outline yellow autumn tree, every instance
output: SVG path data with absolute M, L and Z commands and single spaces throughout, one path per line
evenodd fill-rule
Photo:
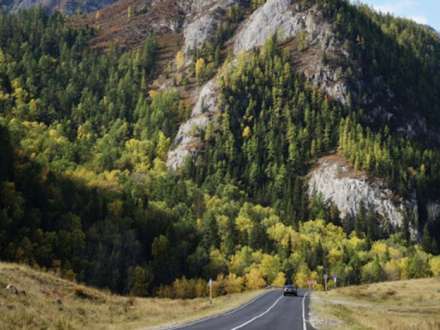
M 203 80 L 206 69 L 206 63 L 204 59 L 202 58 L 200 58 L 196 61 L 195 66 L 195 71 L 196 79 L 200 84 Z
M 401 275 L 400 261 L 396 259 L 390 259 L 384 266 L 384 270 L 386 278 L 386 279 L 391 281 L 400 279 Z
M 197 279 L 195 282 L 194 288 L 195 296 L 198 297 L 203 297 L 207 295 L 208 289 L 207 283 L 205 280 L 201 279 Z
M 233 273 L 231 273 L 226 277 L 224 286 L 227 294 L 238 293 L 242 291 L 244 281 L 242 277 L 240 277 Z
M 283 287 L 285 285 L 286 281 L 286 276 L 284 272 L 279 272 L 275 278 L 272 283 L 273 286 L 278 287 Z
M 440 276 L 440 256 L 436 256 L 436 257 L 431 258 L 430 263 L 431 273 L 432 271 L 433 276 Z
M 229 271 L 239 275 L 243 275 L 244 274 L 247 267 L 251 264 L 252 264 L 252 252 L 253 252 L 251 248 L 247 246 L 244 246 L 232 256 L 231 255 L 228 267 Z
M 266 285 L 266 281 L 264 279 L 262 272 L 257 268 L 252 268 L 248 274 L 246 274 L 245 278 L 246 286 L 247 288 L 252 290 L 254 289 L 258 289 L 262 288 Z
M 183 52 L 184 51 L 181 51 L 177 52 L 175 59 L 177 69 L 179 70 L 182 69 L 185 64 L 185 56 Z
M 267 280 L 268 283 L 272 283 L 275 279 L 277 275 L 281 270 L 281 262 L 279 256 L 275 255 L 275 256 L 264 254 L 262 258 L 261 259 L 260 270 L 262 274 Z
M 249 126 L 246 126 L 243 130 L 242 136 L 244 139 L 248 139 L 250 138 L 252 134 L 251 130 Z
M 171 142 L 170 138 L 167 138 L 163 132 L 161 131 L 159 131 L 158 136 L 159 134 L 159 137 L 156 149 L 157 157 L 162 160 L 165 161 L 167 157 L 168 150 L 170 146 Z
M 212 284 L 212 291 L 213 297 L 216 297 L 224 294 L 225 292 L 225 282 L 226 280 L 223 274 L 219 274 Z
M 299 267 L 299 268 L 294 277 L 294 282 L 298 287 L 302 287 L 304 288 L 308 286 L 308 280 L 311 279 L 310 272 L 311 274 L 310 270 L 307 265 L 303 264 Z

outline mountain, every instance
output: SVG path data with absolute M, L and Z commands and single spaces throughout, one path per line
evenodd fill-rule
M 350 109 L 362 109 L 362 122 L 375 130 L 385 127 L 398 135 L 414 141 L 424 141 L 427 146 L 438 146 L 439 136 L 436 128 L 439 110 L 436 105 L 438 100 L 437 88 L 439 80 L 428 73 L 438 69 L 439 40 L 435 33 L 430 29 L 405 20 L 394 19 L 390 22 L 363 5 L 355 8 L 346 5 L 315 2 L 293 2 L 286 0 L 266 2 L 248 17 L 239 22 L 226 42 L 236 56 L 243 52 L 262 46 L 267 39 L 278 31 L 280 36 L 278 41 L 284 44 L 284 48 L 291 52 L 289 62 L 309 81 L 333 100 Z M 214 122 L 217 113 L 224 111 L 218 101 L 218 81 L 223 78 L 219 75 L 201 87 L 189 120 L 180 127 L 173 149 L 168 156 L 168 166 L 174 169 L 181 167 L 187 157 L 197 153 L 205 147 L 200 137 L 210 122 Z M 191 51 L 207 43 L 222 43 L 215 39 L 217 33 L 216 29 L 226 23 L 227 17 L 216 13 L 221 10 L 226 11 L 237 3 L 225 1 L 219 2 L 210 10 L 204 10 L 204 15 L 196 15 L 183 26 L 184 50 L 187 58 L 191 58 Z M 385 206 L 382 202 L 375 209 L 394 208 L 391 222 L 395 226 L 403 226 L 402 213 L 412 213 L 417 203 L 416 188 L 395 187 L 394 192 L 404 191 L 407 196 L 405 203 L 410 206 L 399 211 L 390 198 L 386 198 Z M 348 205 L 352 215 L 356 215 L 359 203 L 372 204 L 367 200 L 371 189 L 367 185 L 356 192 L 366 198 L 358 198 L 356 205 Z M 317 189 L 325 197 L 326 201 L 337 202 L 336 194 L 349 195 L 351 187 L 343 186 L 339 192 L 327 194 L 321 184 Z M 428 200 L 424 206 L 430 222 L 439 216 L 437 200 Z M 410 46 L 412 39 L 427 51 L 422 54 Z M 354 166 L 359 155 L 354 155 L 349 151 L 346 156 L 351 158 Z M 370 160 L 375 157 L 371 151 L 366 167 L 371 168 Z M 427 74 L 421 80 L 418 73 L 423 71 Z M 329 186 L 337 185 L 336 181 L 330 181 Z M 414 217 L 420 217 L 417 210 Z M 423 86 L 432 86 L 423 90 Z M 385 218 L 391 219 L 389 213 Z
M 366 6 L 343 0 L 209 0 L 121 0 L 87 15 L 66 17 L 57 12 L 51 15 L 39 8 L 10 15 L 1 13 L 0 28 L 0 185 L 0 258 L 62 270 L 91 285 L 126 293 L 134 287 L 133 273 L 136 269 L 145 289 L 141 294 L 174 297 L 184 288 L 197 293 L 197 278 L 217 278 L 226 284 L 220 291 L 254 288 L 291 279 L 303 286 L 308 278 L 320 279 L 325 272 L 339 273 L 341 285 L 390 279 L 428 276 L 433 273 L 430 263 L 440 251 L 440 133 L 440 77 L 432 73 L 440 70 L 440 39 L 432 29 L 408 20 L 381 15 Z
M 110 4 L 114 2 L 114 0 L 7 0 L 2 3 L 3 9 L 7 11 L 14 12 L 27 9 L 34 7 L 41 7 L 51 12 L 58 11 L 62 12 L 68 15 L 72 15 L 78 12 L 82 13 L 87 12 L 95 11 Z

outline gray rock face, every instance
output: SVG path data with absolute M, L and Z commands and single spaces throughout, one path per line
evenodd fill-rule
M 5 8 L 13 12 L 24 9 L 28 9 L 32 7 L 40 6 L 52 12 L 55 11 L 60 11 L 68 15 L 72 15 L 78 10 L 82 12 L 90 12 L 96 10 L 113 3 L 117 0 L 83 0 L 85 1 L 72 0 L 12 0 L 9 5 Z
M 307 36 L 307 43 L 312 49 L 313 56 L 308 56 L 309 60 L 298 67 L 311 81 L 324 90 L 327 94 L 345 104 L 349 103 L 349 92 L 345 81 L 338 76 L 338 71 L 333 69 L 322 62 L 324 52 L 329 51 L 348 57 L 348 53 L 343 51 L 343 47 L 338 44 L 330 24 L 323 20 L 316 8 L 311 8 L 305 11 L 300 11 L 294 0 L 268 0 L 264 5 L 260 7 L 246 20 L 241 25 L 233 38 L 233 49 L 235 55 L 262 46 L 266 40 L 278 32 L 281 41 L 291 39 L 301 33 Z M 216 103 L 216 89 L 214 80 L 206 84 L 202 89 L 192 113 L 191 119 L 180 127 L 178 134 L 174 143 L 174 148 L 168 155 L 168 167 L 175 170 L 183 164 L 185 158 L 196 153 L 202 146 L 199 135 L 207 126 L 217 110 Z M 206 42 L 211 40 L 224 18 L 225 10 L 235 4 L 240 4 L 241 0 L 194 0 L 190 5 L 192 11 L 184 27 L 184 50 L 187 55 L 192 50 L 201 46 Z M 201 114 L 202 108 L 207 110 Z
M 412 212 L 416 216 L 418 215 L 416 200 L 405 200 L 392 192 L 381 180 L 368 178 L 364 173 L 355 173 L 354 169 L 343 159 L 338 156 L 329 156 L 319 160 L 316 168 L 310 173 L 309 180 L 309 196 L 320 194 L 325 201 L 331 201 L 336 205 L 340 212 L 342 217 L 349 215 L 354 216 L 358 214 L 361 203 L 367 208 L 372 209 L 386 221 L 385 225 L 390 225 L 394 228 L 402 227 L 405 212 Z
M 265 4 L 256 10 L 242 26 L 235 37 L 234 46 L 234 53 L 237 54 L 263 45 L 267 39 L 278 33 L 278 37 L 281 42 L 296 37 L 300 34 L 306 37 L 307 46 L 313 49 L 314 56 L 307 56 L 311 59 L 301 67 L 306 77 L 312 81 L 315 85 L 321 87 L 328 95 L 345 104 L 349 103 L 349 94 L 346 82 L 338 76 L 338 71 L 323 63 L 324 52 L 329 52 L 336 53 L 342 57 L 348 57 L 349 55 L 338 42 L 336 37 L 330 24 L 324 20 L 319 12 L 313 7 L 301 12 L 295 0 L 268 0 Z
M 168 153 L 167 166 L 169 169 L 176 170 L 182 166 L 187 158 L 197 153 L 200 149 L 202 147 L 201 134 L 212 120 L 217 110 L 217 84 L 215 78 L 204 85 L 200 93 L 197 101 L 192 111 L 191 118 L 182 125 L 180 127 L 174 143 L 176 147 Z
M 212 41 L 218 29 L 225 18 L 225 13 L 228 8 L 241 2 L 238 0 L 194 0 L 191 7 L 192 11 L 192 14 L 184 28 L 184 52 L 188 55 L 190 51 L 201 47 L 207 42 Z
M 235 39 L 234 48 L 234 53 L 238 53 L 242 51 L 247 51 L 263 45 L 268 38 L 279 32 L 281 40 L 290 38 L 303 28 L 304 20 L 302 16 L 295 15 L 292 10 L 292 0 L 268 0 L 265 4 L 256 10 L 245 23 Z
M 398 110 L 393 104 L 394 94 L 386 85 L 382 77 L 364 77 L 362 69 L 356 66 L 345 44 L 337 38 L 332 22 L 328 22 L 317 6 L 302 7 L 297 0 L 267 0 L 265 4 L 254 11 L 238 28 L 228 44 L 231 44 L 235 56 L 242 52 L 246 52 L 263 45 L 268 38 L 278 32 L 278 39 L 287 43 L 298 44 L 300 40 L 305 44 L 302 50 L 293 48 L 292 53 L 295 69 L 299 72 L 303 73 L 306 78 L 327 95 L 344 105 L 368 109 L 371 122 L 382 121 L 390 126 L 397 122 L 396 130 L 409 137 L 413 137 L 422 133 L 430 137 L 434 141 L 440 141 L 440 134 L 428 130 L 425 119 L 418 116 L 414 116 L 405 120 L 403 125 L 398 123 Z M 224 20 L 225 11 L 234 4 L 241 4 L 241 0 L 187 0 L 188 13 L 184 25 L 184 51 L 187 56 L 194 49 L 213 39 L 220 25 Z M 184 148 L 191 146 L 191 150 L 185 154 L 194 154 L 201 145 L 191 142 L 181 146 L 180 143 L 193 138 L 185 135 L 189 130 L 186 122 L 180 131 L 175 143 L 176 150 L 170 153 L 170 157 L 176 159 L 175 151 L 180 150 L 178 154 L 183 156 Z M 173 169 L 180 162 L 170 161 Z M 196 125 L 207 127 L 207 123 L 203 121 L 203 125 Z M 398 218 L 397 214 L 393 216 L 394 220 Z M 192 120 L 201 121 L 197 117 Z M 382 102 L 388 98 L 388 102 Z

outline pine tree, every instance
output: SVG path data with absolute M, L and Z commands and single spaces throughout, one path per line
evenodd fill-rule
M 428 223 L 426 223 L 423 228 L 422 245 L 425 251 L 430 252 L 432 251 L 433 243 L 432 237 L 430 231 Z

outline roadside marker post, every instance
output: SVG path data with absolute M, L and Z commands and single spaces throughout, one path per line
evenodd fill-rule
M 337 285 L 337 275 L 335 274 L 333 274 L 333 277 L 332 275 L 334 283 L 336 289 Z
M 328 279 L 328 274 L 324 274 L 324 282 L 325 290 L 327 293 L 328 289 L 327 281 Z
M 213 301 L 212 296 L 212 286 L 213 282 L 211 278 L 210 278 L 208 282 L 209 290 L 209 297 L 210 303 L 211 305 Z

